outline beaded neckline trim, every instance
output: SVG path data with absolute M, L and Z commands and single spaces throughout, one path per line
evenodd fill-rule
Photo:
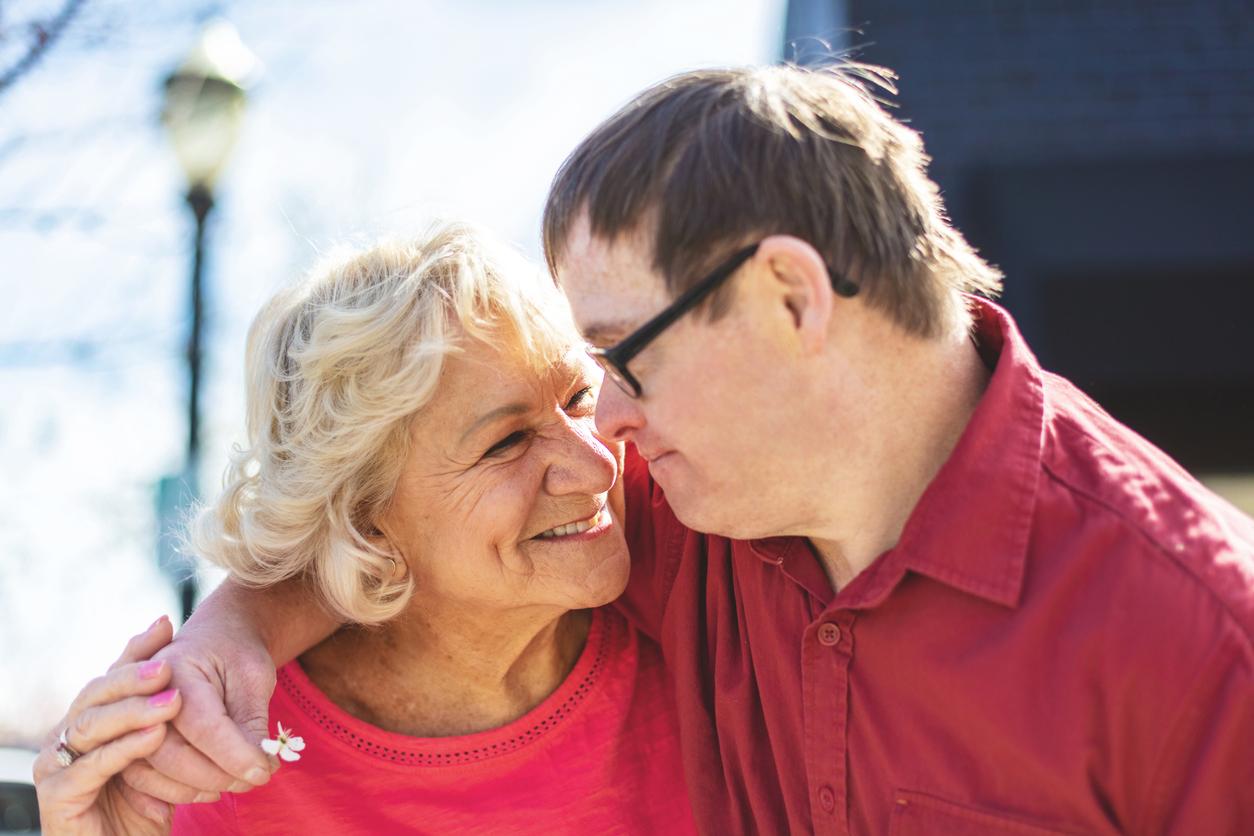
M 526 716 L 505 727 L 458 738 L 426 738 L 408 737 L 382 730 L 350 717 L 341 710 L 328 711 L 313 698 L 314 693 L 325 703 L 329 701 L 304 674 L 303 670 L 296 674 L 286 667 L 278 671 L 278 684 L 306 715 L 325 731 L 346 744 L 368 755 L 396 764 L 419 766 L 450 766 L 486 760 L 508 754 L 532 744 L 561 724 L 592 691 L 604 665 L 611 642 L 609 636 L 613 623 L 602 611 L 594 611 L 586 646 L 570 675 L 557 691 Z M 464 748 L 456 745 L 459 740 L 469 744 Z

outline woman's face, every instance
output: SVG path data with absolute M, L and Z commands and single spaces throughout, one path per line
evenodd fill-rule
M 415 579 L 415 600 L 492 610 L 540 605 L 568 610 L 602 605 L 615 599 L 625 587 L 630 562 L 619 521 L 611 519 L 606 497 L 619 476 L 620 451 L 595 436 L 593 416 L 602 374 L 580 346 L 573 346 L 557 364 L 537 375 L 518 349 L 465 339 L 461 351 L 446 358 L 436 396 L 414 419 L 411 448 L 392 504 L 380 526 L 403 554 Z

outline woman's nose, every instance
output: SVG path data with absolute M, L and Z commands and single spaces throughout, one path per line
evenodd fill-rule
M 553 445 L 553 458 L 548 467 L 545 486 L 548 492 L 553 495 L 574 494 L 594 495 L 604 493 L 612 487 L 618 475 L 617 460 L 612 450 L 597 435 L 591 421 L 571 419 L 566 422 L 560 443 Z

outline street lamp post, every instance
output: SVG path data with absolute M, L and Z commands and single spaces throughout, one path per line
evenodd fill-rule
M 218 21 L 208 25 L 181 66 L 166 79 L 162 119 L 187 182 L 186 202 L 195 221 L 189 303 L 190 322 L 186 352 L 188 380 L 186 458 L 177 505 L 184 508 L 197 497 L 199 478 L 201 420 L 200 399 L 203 371 L 203 338 L 205 327 L 204 270 L 207 221 L 214 207 L 214 187 L 235 144 L 243 117 L 246 87 L 255 74 L 258 62 L 229 23 Z M 176 576 L 184 621 L 190 614 L 196 598 L 196 578 L 192 567 L 173 561 L 179 568 Z
M 190 187 L 185 200 L 193 214 L 195 222 L 190 302 L 191 316 L 187 353 L 188 370 L 187 439 L 186 449 L 188 476 L 193 477 L 198 475 L 200 448 L 200 418 L 199 397 L 202 372 L 202 339 L 204 316 L 203 283 L 203 270 L 206 221 L 214 206 L 213 192 L 205 185 L 197 184 Z

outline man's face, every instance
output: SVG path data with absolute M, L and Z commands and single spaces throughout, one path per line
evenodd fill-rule
M 797 486 L 788 481 L 789 461 L 798 453 L 787 394 L 790 380 L 789 357 L 765 329 L 756 326 L 751 306 L 737 301 L 727 315 L 712 324 L 702 310 L 687 314 L 660 335 L 629 363 L 642 386 L 642 396 L 635 400 L 607 380 L 595 410 L 598 432 L 609 440 L 634 442 L 677 515 L 687 525 L 698 530 L 743 538 L 770 536 L 792 526 L 786 509 Z M 556 275 L 569 300 L 584 337 L 596 347 L 611 347 L 671 302 L 660 276 L 652 270 L 647 242 L 625 237 L 612 243 L 591 236 L 585 221 L 575 227 Z

